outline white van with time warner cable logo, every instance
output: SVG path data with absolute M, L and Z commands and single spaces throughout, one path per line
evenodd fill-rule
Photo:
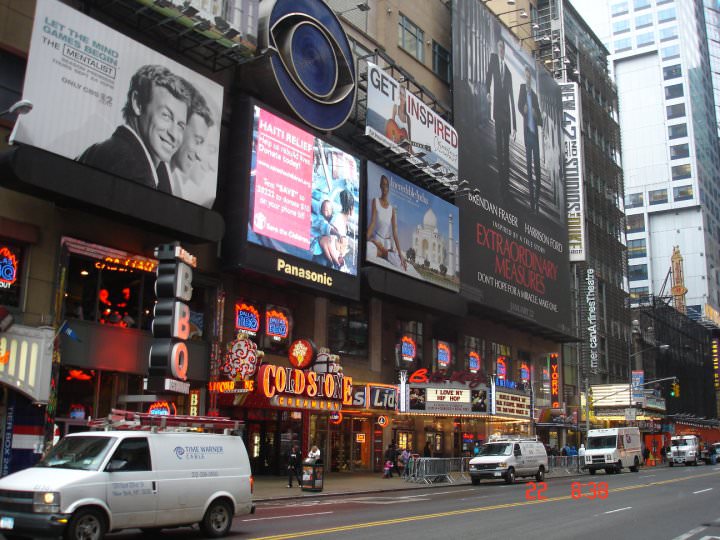
M 255 512 L 252 497 L 253 482 L 247 453 L 241 437 L 209 433 L 125 431 L 78 432 L 66 436 L 35 466 L 10 475 L 0 480 L 0 531 L 7 538 L 24 536 L 39 537 L 64 535 L 65 539 L 101 540 L 106 532 L 138 527 L 149 534 L 163 529 L 198 523 L 206 536 L 215 538 L 228 534 L 234 516 Z

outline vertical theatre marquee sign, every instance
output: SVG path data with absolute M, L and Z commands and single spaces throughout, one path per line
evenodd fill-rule
M 577 83 L 560 84 L 562 99 L 562 121 L 564 136 L 564 155 L 568 235 L 568 246 L 569 260 L 573 262 L 586 261 L 585 246 L 584 201 L 583 178 L 583 163 L 581 130 L 582 120 L 579 93 Z
M 587 334 L 589 350 L 589 357 L 590 369 L 593 374 L 597 373 L 599 361 L 597 324 L 596 301 L 596 281 L 594 269 L 588 267 L 586 277 L 586 292 L 585 296 L 586 306 L 586 314 Z

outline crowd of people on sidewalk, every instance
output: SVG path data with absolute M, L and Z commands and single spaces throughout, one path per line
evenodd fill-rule
M 410 448 L 399 448 L 393 440 L 385 451 L 384 458 L 385 461 L 383 471 L 383 478 L 392 478 L 393 472 L 394 472 L 400 477 L 408 476 L 409 466 L 412 458 L 412 454 Z

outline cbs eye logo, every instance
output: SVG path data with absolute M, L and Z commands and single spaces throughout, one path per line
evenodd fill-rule
M 354 106 L 356 91 L 356 76 L 353 58 L 348 39 L 334 12 L 322 1 L 277 0 L 261 2 L 259 44 L 273 52 L 270 63 L 275 80 L 287 103 L 299 118 L 319 130 L 330 131 L 339 127 L 346 121 Z
M 174 448 L 174 452 L 176 456 L 178 459 L 182 459 L 185 453 L 184 449 L 181 447 L 179 446 Z

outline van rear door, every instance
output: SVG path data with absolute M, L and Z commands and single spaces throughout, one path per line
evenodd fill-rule
M 147 437 L 129 437 L 122 440 L 116 449 L 106 467 L 109 477 L 107 485 L 107 502 L 112 513 L 113 528 L 141 527 L 150 527 L 155 524 L 157 507 L 157 482 L 152 466 L 151 457 Z

